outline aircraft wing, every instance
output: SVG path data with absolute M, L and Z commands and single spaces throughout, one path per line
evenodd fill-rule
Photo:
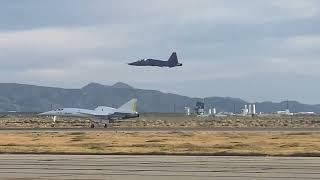
M 94 115 L 93 117 L 97 119 L 110 119 L 111 116 L 109 115 Z
M 124 119 L 128 119 L 132 118 L 139 117 L 139 114 L 138 113 L 134 114 L 130 113 L 112 113 L 114 114 L 106 115 L 94 115 L 95 118 L 100 119 L 114 119 L 112 120 L 117 119 L 115 120 Z

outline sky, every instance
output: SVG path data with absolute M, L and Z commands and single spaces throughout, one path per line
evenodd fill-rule
M 289 99 L 311 104 L 320 104 L 320 70 L 320 1 L 315 0 L 156 0 L 29 0 L 1 0 L 0 5 L 0 83 L 19 83 L 68 88 L 80 88 L 91 82 L 111 85 L 120 81 L 142 89 L 152 89 L 194 97 L 224 96 L 241 98 L 248 101 L 283 101 Z M 140 67 L 128 66 L 127 63 L 145 58 L 151 58 L 167 60 L 173 51 L 176 51 L 183 66 L 174 68 Z

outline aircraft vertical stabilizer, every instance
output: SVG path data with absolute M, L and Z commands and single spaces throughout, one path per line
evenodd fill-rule
M 176 52 L 173 52 L 168 61 L 173 64 L 178 64 L 178 60 Z
M 135 98 L 131 100 L 125 104 L 118 108 L 118 110 L 124 111 L 127 112 L 137 112 L 137 99 Z

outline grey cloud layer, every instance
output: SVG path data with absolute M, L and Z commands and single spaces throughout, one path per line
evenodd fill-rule
M 96 0 L 92 1 L 80 0 L 58 0 L 54 1 L 44 0 L 31 0 L 27 1 L 5 0 L 0 5 L 0 48 L 0 82 L 18 82 L 68 87 L 79 87 L 91 81 L 103 83 L 112 83 L 118 81 L 124 81 L 131 84 L 147 88 L 149 86 L 169 92 L 178 92 L 182 94 L 193 96 L 208 96 L 213 95 L 241 97 L 252 100 L 290 98 L 315 103 L 320 96 L 312 91 L 301 89 L 301 93 L 306 94 L 303 98 L 297 97 L 297 93 L 288 93 L 291 89 L 289 83 L 303 84 L 308 89 L 320 89 L 313 80 L 320 77 L 318 70 L 320 53 L 320 2 L 316 0 L 272 0 L 268 1 L 260 0 L 227 1 L 219 0 L 170 0 L 140 0 L 136 1 L 126 0 L 112 1 Z M 184 64 L 184 68 L 169 69 L 128 67 L 126 63 L 140 58 L 151 57 L 163 59 L 167 59 L 173 49 L 177 51 Z M 271 86 L 260 81 L 273 82 L 279 86 L 280 91 L 265 91 Z M 194 87 L 203 85 L 206 90 Z M 10 73 L 10 77 L 3 75 Z M 247 85 L 258 84 L 258 86 Z

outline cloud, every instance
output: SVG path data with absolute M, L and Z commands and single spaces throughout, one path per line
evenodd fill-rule
M 285 13 L 290 14 L 292 18 L 308 18 L 318 16 L 320 12 L 320 5 L 319 1 L 315 0 L 274 0 L 272 1 L 271 1 L 273 6 L 279 8 Z
M 1 50 L 0 58 L 4 60 L 0 64 L 0 69 L 4 70 L 13 69 L 19 69 L 50 68 L 54 67 L 59 68 L 66 66 L 71 66 L 78 63 L 77 60 L 80 58 L 89 58 L 97 56 L 101 56 L 107 60 L 113 61 L 108 53 L 114 50 L 125 49 L 133 45 L 135 38 L 129 39 L 129 33 L 120 26 L 109 26 L 108 28 L 104 26 L 100 26 L 98 27 L 56 27 L 35 29 L 19 31 L 5 32 L 0 32 L 0 52 Z
M 290 46 L 297 49 L 298 48 L 305 50 L 316 49 L 320 49 L 320 34 L 318 35 L 305 35 L 290 37 L 286 40 L 284 45 L 286 46 Z
M 112 27 L 109 29 L 104 28 L 106 27 L 101 26 L 99 30 L 95 27 L 80 27 L 76 28 L 64 27 L 59 27 L 45 28 L 26 30 L 22 31 L 4 32 L 0 32 L 0 48 L 3 49 L 11 50 L 11 49 L 23 51 L 33 50 L 44 51 L 47 53 L 51 51 L 68 51 L 88 49 L 105 48 L 121 48 L 127 45 L 125 43 L 126 34 Z
M 282 58 L 280 57 L 278 58 L 274 57 L 276 58 L 271 58 L 265 61 L 263 66 L 264 70 L 263 72 L 268 73 L 283 73 L 295 75 L 301 75 L 307 77 L 320 77 L 320 72 L 319 74 L 318 67 L 320 66 L 320 62 L 319 62 L 315 59 L 310 59 L 290 58 Z
M 317 70 L 320 48 L 319 2 L 315 0 L 252 0 L 234 1 L 212 0 L 191 1 L 173 0 L 134 0 L 108 1 L 98 0 L 93 2 L 81 0 L 42 2 L 31 0 L 29 1 L 4 2 L 0 8 L 0 46 L 0 82 L 22 82 L 43 85 L 69 87 L 80 87 L 92 81 L 108 84 L 120 81 L 147 88 L 151 87 L 169 92 L 176 92 L 193 96 L 210 95 L 242 96 L 245 92 L 252 89 L 263 92 L 267 98 L 276 97 L 276 91 L 265 91 L 275 82 L 280 87 L 282 93 L 289 89 L 287 82 L 303 81 L 308 78 L 318 78 L 320 74 Z M 172 51 L 177 51 L 180 59 L 185 66 L 179 68 L 132 67 L 125 64 L 142 58 L 153 58 L 166 60 Z M 314 87 L 313 83 L 302 82 L 306 85 Z M 253 78 L 252 84 L 246 80 Z M 254 82 L 259 86 L 251 86 Z M 260 78 L 267 84 L 261 83 Z

